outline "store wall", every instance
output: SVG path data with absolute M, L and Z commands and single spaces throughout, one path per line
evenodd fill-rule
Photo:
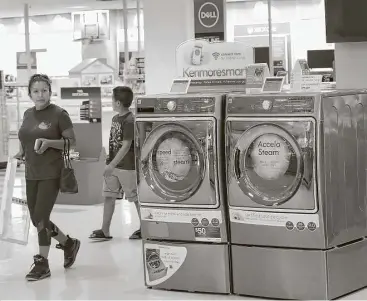
M 69 71 L 84 59 L 91 58 L 103 58 L 107 59 L 107 63 L 116 69 L 116 76 L 118 72 L 119 60 L 119 52 L 124 50 L 123 19 L 123 15 L 121 10 L 110 10 L 110 40 L 97 42 L 81 41 L 73 42 L 73 31 L 71 17 L 70 13 L 58 15 L 32 16 L 30 23 L 30 43 L 31 49 L 46 49 L 47 51 L 43 53 L 37 53 L 38 67 L 38 71 L 49 74 L 51 76 L 68 76 Z M 6 47 L 0 47 L 0 70 L 5 70 L 5 74 L 11 74 L 16 75 L 16 52 L 25 51 L 25 46 L 24 23 L 23 18 L 10 18 L 6 19 L 0 19 L 0 38 L 6 45 Z M 137 37 L 136 10 L 130 9 L 128 19 L 129 27 L 129 48 L 137 51 Z M 141 32 L 142 39 L 144 30 L 142 26 Z
M 337 43 L 335 47 L 335 60 L 336 80 L 338 89 L 367 89 L 367 62 L 366 58 L 367 48 L 367 42 L 362 42 L 360 43 Z
M 144 0 L 144 34 L 146 74 L 146 91 L 148 94 L 165 93 L 169 91 L 172 81 L 177 75 L 175 64 L 175 51 L 178 45 L 187 40 L 194 38 L 194 26 L 193 5 L 193 1 L 185 0 Z
M 297 58 L 306 58 L 307 54 L 307 50 L 314 49 L 326 49 L 333 48 L 334 44 L 327 44 L 326 41 L 324 11 L 324 0 L 283 0 L 281 1 L 272 1 L 272 17 L 273 23 L 290 23 L 292 44 L 292 58 L 293 64 Z M 227 37 L 228 41 L 234 41 L 234 29 L 235 25 L 243 25 L 264 24 L 268 24 L 268 11 L 266 2 L 258 0 L 253 1 L 227 3 Z
M 53 15 L 32 17 L 30 24 L 30 45 L 31 49 L 46 49 L 46 52 L 41 53 L 37 53 L 38 71 L 53 76 L 57 76 L 68 75 L 68 71 L 81 61 L 82 56 L 81 49 L 81 44 L 72 41 L 73 33 L 70 13 L 69 14 Z M 0 47 L 0 69 L 4 70 L 6 74 L 11 74 L 16 75 L 16 52 L 21 52 L 25 50 L 24 20 L 21 18 L 0 19 L 0 38 L 4 46 Z

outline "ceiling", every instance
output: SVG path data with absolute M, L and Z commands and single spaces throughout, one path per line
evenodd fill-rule
M 123 1 L 121 0 L 104 1 L 90 0 L 21 0 L 12 0 L 8 1 L 4 0 L 0 0 L 0 18 L 4 18 L 17 17 L 23 16 L 24 8 L 24 3 L 28 3 L 30 7 L 30 15 L 36 15 L 55 14 L 66 13 L 74 11 L 83 10 L 106 9 L 122 9 L 123 5 Z M 128 8 L 136 8 L 136 0 L 127 0 L 128 4 Z M 143 1 L 141 0 L 141 4 Z
M 123 0 L 8 0 L 0 0 L 0 18 L 20 17 L 23 16 L 24 8 L 24 3 L 28 3 L 30 6 L 30 15 L 39 15 L 56 14 L 72 12 L 73 11 L 101 9 L 122 9 L 123 4 Z M 284 1 L 291 1 L 296 3 L 311 2 L 319 2 L 322 0 L 271 0 L 275 2 Z M 268 0 L 225 0 L 228 2 L 255 2 L 262 1 L 266 2 Z M 127 0 L 128 4 L 128 8 L 132 9 L 136 7 L 137 0 Z M 142 8 L 144 0 L 140 0 Z M 155 0 L 146 0 L 150 2 Z

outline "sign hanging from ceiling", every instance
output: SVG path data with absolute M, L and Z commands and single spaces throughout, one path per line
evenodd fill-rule
M 246 77 L 246 67 L 253 63 L 253 48 L 249 47 L 242 43 L 238 42 L 222 42 L 210 43 L 204 40 L 189 40 L 179 45 L 176 51 L 176 65 L 178 78 L 191 78 L 191 86 L 201 84 L 208 86 L 232 86 L 241 84 L 244 88 Z
M 195 33 L 195 38 L 205 39 L 209 41 L 225 41 L 225 0 L 193 0 L 194 2 Z

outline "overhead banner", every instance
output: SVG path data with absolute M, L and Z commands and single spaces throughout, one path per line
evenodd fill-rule
M 253 63 L 253 49 L 240 42 L 224 42 L 210 43 L 204 40 L 190 40 L 181 44 L 176 50 L 176 65 L 178 78 L 191 78 L 191 82 L 189 91 L 193 91 L 192 88 L 196 86 L 198 88 L 209 87 L 227 86 L 225 89 L 230 91 L 239 90 L 234 88 L 242 85 L 245 90 L 246 76 L 246 67 Z
M 195 32 L 195 38 L 205 39 L 209 41 L 225 41 L 225 14 L 226 0 L 191 0 L 195 2 L 194 3 Z

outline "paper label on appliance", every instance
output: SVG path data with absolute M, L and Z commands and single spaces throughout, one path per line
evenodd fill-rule
M 256 225 L 269 226 L 280 227 L 284 227 L 291 231 L 294 230 L 304 231 L 305 230 L 314 231 L 320 226 L 319 217 L 317 214 L 299 214 L 285 213 L 263 212 L 249 211 L 233 209 L 230 209 L 230 221 L 234 223 L 238 223 Z
M 266 134 L 259 137 L 255 140 L 253 144 L 253 148 L 251 152 L 251 157 L 254 163 L 254 171 L 262 178 L 268 180 L 273 180 L 277 179 L 285 174 L 289 167 L 290 163 L 291 152 L 290 148 L 284 139 L 277 135 L 273 134 Z
M 210 226 L 206 227 L 202 226 L 197 226 L 199 227 L 194 227 L 195 237 L 196 241 L 211 242 L 221 242 L 221 232 L 219 227 Z
M 158 171 L 167 181 L 175 183 L 181 181 L 186 178 L 186 177 L 190 171 L 193 162 L 191 154 L 190 149 L 185 142 L 177 138 L 168 138 L 163 141 L 159 146 L 156 152 L 156 160 Z
M 320 91 L 321 89 L 322 80 L 322 76 L 320 75 L 302 75 L 301 82 L 301 90 L 304 91 Z
M 173 276 L 180 268 L 184 262 L 186 258 L 187 254 L 187 249 L 184 247 L 169 246 L 165 245 L 151 244 L 145 244 L 144 247 L 145 264 L 146 284 L 149 286 L 154 286 L 162 283 Z
M 255 88 L 261 89 L 265 80 L 266 77 L 269 77 L 270 73 L 267 64 L 252 64 L 247 67 L 246 72 L 246 88 L 250 88 L 251 89 Z
M 142 220 L 147 221 L 157 222 L 178 223 L 194 223 L 197 219 L 198 223 L 204 219 L 206 219 L 210 221 L 214 220 L 215 224 L 217 220 L 221 225 L 222 219 L 221 211 L 217 210 L 200 210 L 202 211 L 194 210 L 177 210 L 164 208 L 164 209 L 141 207 L 141 216 Z

